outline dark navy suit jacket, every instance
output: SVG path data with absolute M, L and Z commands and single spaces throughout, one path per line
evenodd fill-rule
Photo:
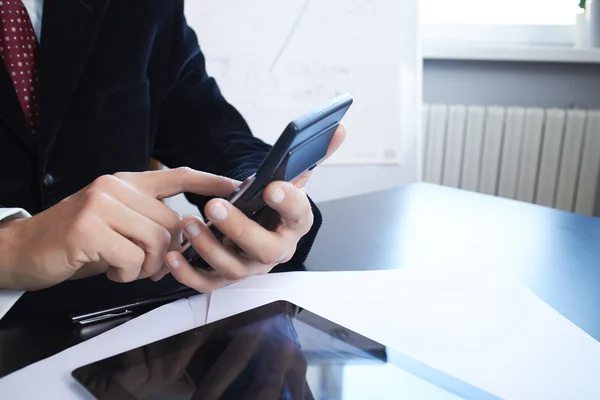
M 87 185 L 99 176 L 120 171 L 145 171 L 152 157 L 169 167 L 185 166 L 241 180 L 253 173 L 271 147 L 252 135 L 244 119 L 220 92 L 217 83 L 206 73 L 205 60 L 194 32 L 186 23 L 182 0 L 44 0 L 41 42 L 37 53 L 39 69 L 39 132 L 34 136 L 26 124 L 8 73 L 0 61 L 0 207 L 21 207 L 34 214 L 44 211 Z M 68 282 L 51 289 L 28 295 L 30 299 L 44 296 L 44 301 L 35 301 L 50 308 L 63 307 L 66 302 L 75 307 L 87 305 L 93 296 L 112 303 L 166 289 L 175 284 L 169 279 L 158 285 L 148 281 L 131 284 L 112 284 L 103 276 L 81 282 Z M 314 204 L 315 223 L 310 233 L 304 237 L 290 265 L 300 265 L 304 260 L 322 220 Z M 188 200 L 202 209 L 208 198 L 186 193 Z

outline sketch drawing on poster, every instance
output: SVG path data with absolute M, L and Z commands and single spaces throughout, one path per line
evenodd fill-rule
M 401 130 L 410 125 L 404 118 L 417 118 L 418 114 L 411 116 L 403 105 L 403 79 L 401 74 L 416 75 L 415 71 L 403 64 L 400 19 L 403 1 L 363 0 L 229 0 L 225 1 L 195 0 L 186 3 L 186 16 L 190 25 L 196 32 L 207 63 L 207 70 L 217 81 L 224 95 L 245 117 L 255 135 L 272 144 L 289 121 L 339 94 L 348 92 L 354 96 L 355 102 L 344 120 L 349 132 L 345 145 L 329 162 L 337 164 L 398 164 L 400 159 L 415 149 L 402 138 Z M 416 76 L 409 76 L 413 83 Z

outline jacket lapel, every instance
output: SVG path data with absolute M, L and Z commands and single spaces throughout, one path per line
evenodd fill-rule
M 9 130 L 15 133 L 25 144 L 31 150 L 35 150 L 33 135 L 27 123 L 8 71 L 0 58 L 0 122 L 7 126 Z
M 100 26 L 109 4 L 109 0 L 45 0 L 44 7 L 41 41 L 39 51 L 39 84 L 40 102 L 39 113 L 40 133 L 39 148 L 43 158 L 41 162 L 45 163 L 77 83 L 88 56 L 96 40 Z

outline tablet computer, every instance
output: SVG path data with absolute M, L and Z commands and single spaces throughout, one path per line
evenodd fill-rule
M 418 399 L 439 400 L 462 399 L 497 399 L 493 395 L 420 362 L 289 302 L 278 301 L 76 369 L 72 375 L 88 393 L 101 400 L 138 399 L 156 400 L 195 399 L 321 399 L 325 400 L 376 399 Z

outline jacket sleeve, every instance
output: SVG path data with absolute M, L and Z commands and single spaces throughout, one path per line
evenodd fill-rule
M 204 57 L 194 32 L 187 24 L 180 4 L 175 16 L 173 37 L 172 41 L 169 74 L 172 78 L 172 82 L 161 105 L 158 127 L 155 139 L 153 156 L 165 165 L 172 168 L 185 166 L 242 181 L 255 172 L 270 149 L 269 145 L 254 136 L 244 118 L 224 97 L 220 91 L 217 82 L 207 74 Z M 315 204 L 311 201 L 315 222 L 311 230 L 300 242 L 292 263 L 303 263 L 316 236 L 317 231 L 321 224 L 321 215 Z M 202 211 L 209 198 L 189 193 L 185 193 L 186 198 Z

